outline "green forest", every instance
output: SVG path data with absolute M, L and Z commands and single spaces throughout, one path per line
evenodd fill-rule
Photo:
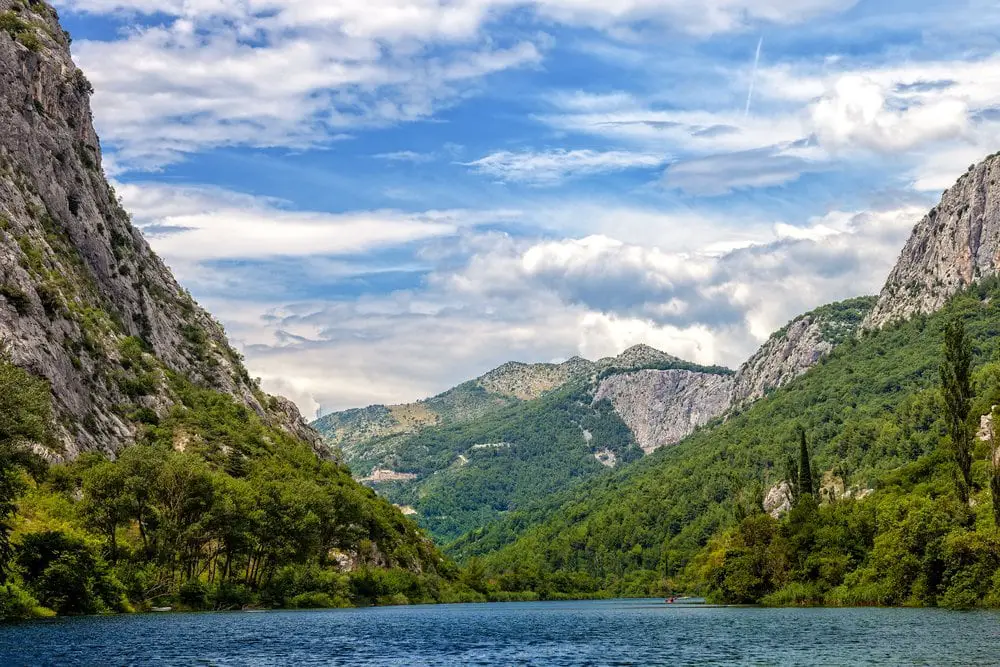
M 177 403 L 166 418 L 143 414 L 140 443 L 111 458 L 89 452 L 68 463 L 48 465 L 29 445 L 51 441 L 49 387 L 4 358 L 0 371 L 0 615 L 15 617 L 173 609 L 285 608 L 692 593 L 718 602 L 781 605 L 875 605 L 1000 606 L 1000 513 L 992 500 L 1000 489 L 993 436 L 979 421 L 1000 403 L 1000 283 L 989 280 L 954 297 L 941 312 L 846 340 L 814 369 L 737 415 L 700 430 L 679 444 L 641 459 L 631 434 L 606 405 L 589 406 L 585 386 L 572 384 L 535 401 L 475 421 L 421 432 L 423 459 L 403 462 L 413 467 L 474 452 L 466 463 L 429 478 L 451 492 L 434 494 L 440 535 L 459 536 L 443 553 L 388 501 L 353 481 L 345 465 L 319 459 L 307 445 L 267 425 L 231 398 L 168 374 Z M 761 509 L 767 490 L 785 481 L 792 507 L 777 518 Z M 612 448 L 626 464 L 594 476 L 596 446 Z M 462 527 L 493 519 L 490 525 L 463 533 Z M 485 442 L 510 446 L 471 449 Z M 544 468 L 566 474 L 537 475 Z
M 466 584 L 458 567 L 392 505 L 353 481 L 345 466 L 319 459 L 306 444 L 263 424 L 253 413 L 224 394 L 196 387 L 175 375 L 169 379 L 180 401 L 165 420 L 148 419 L 140 444 L 126 449 L 114 460 L 89 452 L 68 464 L 48 465 L 26 445 L 47 441 L 51 422 L 48 385 L 4 359 L 0 364 L 0 616 L 7 618 L 145 610 L 157 607 L 224 610 L 256 606 L 292 608 L 484 600 L 485 585 L 473 580 L 479 592 Z
M 1000 566 L 991 490 L 1000 491 L 991 463 L 992 443 L 977 436 L 980 418 L 1000 402 L 1000 345 L 1000 286 L 992 279 L 954 297 L 941 312 L 846 340 L 817 367 L 737 416 L 603 478 L 512 515 L 453 543 L 449 551 L 461 560 L 483 558 L 485 570 L 502 589 L 536 591 L 539 595 L 699 593 L 722 603 L 993 606 L 1000 602 Z M 968 350 L 965 389 L 955 392 L 954 370 L 947 382 L 945 333 L 954 321 L 961 325 Z M 777 520 L 760 510 L 766 489 L 785 480 L 798 490 L 792 510 Z M 799 484 L 801 438 L 806 438 L 811 485 Z
M 395 469 L 418 474 L 418 481 L 379 483 L 375 487 L 394 502 L 418 509 L 422 524 L 434 538 L 444 542 L 454 540 L 475 527 L 494 521 L 512 510 L 571 487 L 582 480 L 604 475 L 608 470 L 593 455 L 602 449 L 612 452 L 620 463 L 637 460 L 643 455 L 632 434 L 606 401 L 593 405 L 587 382 L 575 381 L 533 401 L 515 404 L 477 419 L 448 426 L 428 428 L 410 437 L 392 462 Z

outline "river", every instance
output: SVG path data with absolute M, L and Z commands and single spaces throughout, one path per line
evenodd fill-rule
M 778 609 L 664 605 L 662 600 L 610 600 L 600 601 L 421 606 L 318 611 L 283 611 L 252 613 L 162 614 L 72 618 L 0 626 L 0 665 L 296 665 L 665 665 L 733 663 L 771 665 L 1000 665 L 1000 614 L 989 612 L 961 613 L 927 609 Z

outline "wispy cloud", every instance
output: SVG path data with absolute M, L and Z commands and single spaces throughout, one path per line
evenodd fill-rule
M 423 153 L 407 150 L 402 150 L 393 152 L 374 154 L 373 158 L 394 162 L 400 162 L 423 163 L 431 162 L 437 159 L 437 155 L 433 153 Z
M 501 151 L 464 164 L 477 172 L 504 181 L 526 183 L 536 185 L 555 185 L 568 178 L 633 169 L 649 169 L 659 167 L 668 160 L 668 156 L 624 151 L 598 151 L 586 149 L 572 150 L 558 149 L 538 152 L 528 151 L 515 152 Z

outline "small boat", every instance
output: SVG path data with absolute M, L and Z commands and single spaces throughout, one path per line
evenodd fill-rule
M 172 607 L 166 606 L 168 607 L 152 607 L 151 610 L 153 612 L 163 613 L 172 611 Z

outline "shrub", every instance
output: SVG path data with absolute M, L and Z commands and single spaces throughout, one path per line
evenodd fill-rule
M 209 587 L 199 580 L 190 580 L 181 586 L 178 592 L 178 601 L 191 609 L 200 610 L 208 608 L 209 604 Z
M 0 588 L 0 620 L 16 620 L 34 618 L 42 618 L 54 616 L 55 612 L 39 605 L 38 601 L 31 594 L 12 584 L 6 584 Z
M 124 607 L 122 586 L 113 579 L 104 563 L 90 547 L 81 539 L 59 531 L 46 531 L 25 535 L 16 559 L 29 589 L 43 605 L 61 614 L 89 614 L 111 610 L 118 611 Z
M 225 582 L 220 584 L 210 596 L 210 600 L 214 609 L 219 610 L 228 610 L 241 609 L 251 604 L 255 601 L 253 593 L 243 584 Z
M 26 293 L 15 286 L 10 284 L 2 284 L 0 287 L 0 295 L 9 303 L 13 306 L 19 315 L 23 316 L 29 312 L 31 304 L 30 300 Z

